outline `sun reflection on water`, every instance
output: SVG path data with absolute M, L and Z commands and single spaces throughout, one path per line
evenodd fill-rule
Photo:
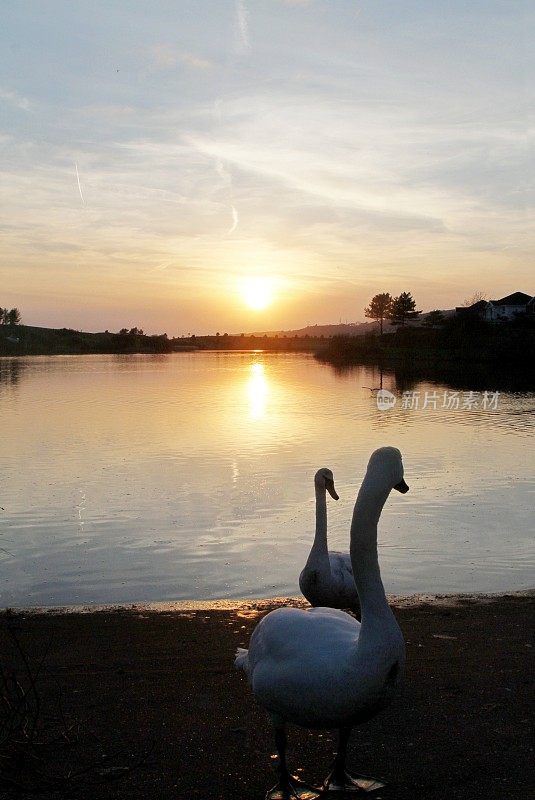
M 265 373 L 264 364 L 260 362 L 254 362 L 250 367 L 250 378 L 247 385 L 249 400 L 249 414 L 252 419 L 259 419 L 264 417 L 266 413 L 268 392 L 269 388 Z

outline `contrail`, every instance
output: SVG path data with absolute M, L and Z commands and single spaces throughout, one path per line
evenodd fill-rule
M 238 213 L 235 207 L 232 205 L 231 207 L 233 220 L 233 224 L 231 228 L 229 230 L 227 235 L 232 234 L 236 229 L 238 225 L 239 221 Z
M 78 167 L 76 162 L 74 162 L 75 164 L 76 175 L 77 179 L 80 196 L 82 201 L 83 205 L 85 205 L 85 201 L 82 190 L 79 176 Z
M 238 33 L 239 43 L 243 51 L 247 53 L 250 52 L 251 48 L 248 29 L 248 10 L 245 4 L 244 0 L 237 0 L 236 5 L 236 12 L 238 27 Z
M 228 186 L 229 195 L 233 224 L 227 232 L 227 235 L 232 234 L 238 226 L 239 222 L 239 217 L 238 212 L 233 203 L 234 196 L 233 195 L 233 191 L 232 176 L 230 172 L 226 170 L 221 160 L 217 158 L 215 167 L 217 173 Z

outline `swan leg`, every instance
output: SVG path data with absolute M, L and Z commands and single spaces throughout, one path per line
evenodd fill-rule
M 349 773 L 345 768 L 347 751 L 347 747 L 351 731 L 351 727 L 339 728 L 339 739 L 338 748 L 332 769 L 324 782 L 322 789 L 323 795 L 334 794 L 341 796 L 345 794 L 363 794 L 377 790 L 385 786 L 384 783 L 376 779 L 366 776 Z
M 285 726 L 278 724 L 275 727 L 275 741 L 278 754 L 278 766 L 279 778 L 278 783 L 267 792 L 264 800 L 315 800 L 321 797 L 320 791 L 299 780 L 296 776 L 290 775 L 287 765 L 286 758 L 286 750 L 287 740 Z

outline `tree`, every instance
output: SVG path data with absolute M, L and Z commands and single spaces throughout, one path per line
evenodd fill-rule
M 365 316 L 380 322 L 380 333 L 383 334 L 383 321 L 389 317 L 389 315 L 392 303 L 392 296 L 388 293 L 382 293 L 373 297 L 368 307 L 364 309 Z
M 420 314 L 422 313 L 421 310 L 415 310 L 416 303 L 410 292 L 402 292 L 399 296 L 393 299 L 389 314 L 389 317 L 393 324 L 397 324 L 404 326 L 406 321 L 416 318 Z
M 119 330 L 119 335 L 124 335 L 128 334 L 128 329 L 124 328 L 123 328 Z
M 433 310 L 427 314 L 425 320 L 424 324 L 429 327 L 434 327 L 442 324 L 445 320 L 444 314 L 439 310 Z
M 14 308 L 7 312 L 7 309 L 4 310 L 4 314 L 7 314 L 8 321 L 7 324 L 14 326 L 21 324 L 21 316 L 20 312 L 18 308 Z
M 2 318 L 1 320 L 2 324 L 7 325 L 9 324 L 9 312 L 7 308 L 3 308 L 5 309 L 2 309 Z
M 469 307 L 483 300 L 487 300 L 487 293 L 482 291 L 476 291 L 472 296 L 466 299 L 462 302 L 461 307 Z

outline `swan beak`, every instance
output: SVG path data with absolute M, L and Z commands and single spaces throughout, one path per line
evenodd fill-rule
M 405 494 L 409 491 L 409 487 L 403 479 L 397 484 L 396 484 L 393 488 L 401 493 Z
M 336 492 L 334 485 L 334 481 L 332 480 L 326 479 L 325 482 L 326 488 L 329 493 L 333 499 L 338 500 L 339 498 L 338 494 Z

